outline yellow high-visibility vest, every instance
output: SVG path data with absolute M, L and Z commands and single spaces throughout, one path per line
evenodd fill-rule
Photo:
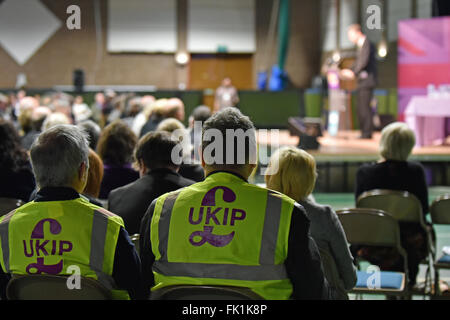
M 153 271 L 155 278 L 155 285 L 151 290 L 156 290 L 166 286 L 186 284 L 199 285 L 222 285 L 247 287 L 265 299 L 289 299 L 292 293 L 292 283 L 288 278 L 284 263 L 287 257 L 289 232 L 292 213 L 295 201 L 280 193 L 249 184 L 238 176 L 225 172 L 217 172 L 208 176 L 204 181 L 159 197 L 156 202 L 151 223 L 151 237 L 152 251 L 155 256 Z
M 107 288 L 111 290 L 113 297 L 117 299 L 129 299 L 128 292 L 117 290 L 112 276 L 116 246 L 120 229 L 124 224 L 122 218 L 106 210 L 88 202 L 83 196 L 72 200 L 33 202 L 28 203 L 0 218 L 0 260 L 1 266 L 6 273 L 22 275 L 33 274 L 72 275 L 73 270 L 66 270 L 71 266 L 78 266 L 81 276 L 96 279 Z

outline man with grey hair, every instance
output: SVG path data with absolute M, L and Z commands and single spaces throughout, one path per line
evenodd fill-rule
M 31 147 L 31 162 L 39 190 L 34 200 L 2 217 L 0 223 L 0 239 L 2 251 L 1 259 L 0 283 L 6 283 L 5 278 L 13 274 L 36 274 L 71 275 L 75 269 L 81 276 L 95 279 L 110 291 L 115 299 L 146 298 L 141 286 L 139 258 L 124 226 L 122 218 L 102 208 L 92 204 L 80 194 L 84 189 L 87 181 L 89 164 L 88 160 L 89 148 L 85 133 L 78 127 L 71 125 L 57 125 L 41 133 Z M 49 229 L 44 225 L 48 223 Z
M 246 287 L 262 299 L 326 299 L 332 295 L 324 276 L 319 253 L 313 239 L 309 237 L 309 221 L 303 208 L 293 200 L 283 194 L 247 183 L 247 179 L 256 166 L 255 128 L 250 119 L 235 108 L 225 108 L 208 119 L 203 126 L 203 133 L 201 157 L 206 176 L 204 181 L 164 195 L 153 201 L 142 220 L 140 243 L 144 282 L 148 289 L 154 286 L 156 296 L 159 289 L 169 285 L 212 285 Z

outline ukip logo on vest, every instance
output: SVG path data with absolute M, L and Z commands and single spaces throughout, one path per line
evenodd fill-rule
M 218 186 L 209 190 L 205 195 L 202 200 L 200 208 L 191 207 L 189 213 L 189 223 L 192 225 L 197 225 L 204 222 L 203 230 L 196 231 L 191 234 L 189 238 L 190 243 L 194 246 L 203 246 L 206 242 L 215 247 L 223 247 L 229 244 L 234 239 L 235 231 L 225 235 L 218 235 L 213 233 L 214 225 L 224 225 L 234 226 L 237 221 L 243 221 L 246 217 L 246 212 L 242 209 L 223 207 L 216 207 L 215 197 L 217 190 L 223 190 L 223 201 L 232 204 L 236 199 L 236 195 L 230 188 L 223 186 Z M 198 211 L 196 214 L 196 208 Z
M 43 258 L 50 255 L 54 256 L 57 255 L 62 256 L 64 252 L 69 252 L 72 250 L 73 246 L 72 242 L 64 240 L 44 240 L 44 226 L 47 221 L 50 227 L 50 234 L 56 235 L 60 233 L 62 228 L 60 223 L 54 219 L 48 218 L 39 221 L 34 228 L 31 234 L 31 238 L 29 241 L 29 247 L 27 247 L 27 241 L 23 239 L 24 253 L 26 257 L 37 257 L 37 262 L 29 264 L 26 269 L 27 274 L 39 274 L 43 273 L 50 274 L 59 274 L 63 269 L 63 258 L 56 264 L 46 265 Z

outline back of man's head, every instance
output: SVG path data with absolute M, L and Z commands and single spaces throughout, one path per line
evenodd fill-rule
M 193 119 L 193 121 L 201 121 L 202 123 L 207 120 L 211 117 L 211 109 L 208 107 L 204 105 L 202 105 L 197 107 L 193 110 L 193 111 L 191 115 Z
M 251 164 L 256 164 L 256 135 L 255 128 L 251 120 L 240 112 L 237 108 L 230 107 L 221 110 L 213 115 L 204 123 L 202 133 L 202 152 L 205 165 L 215 169 L 235 169 L 240 170 L 245 166 Z
M 179 143 L 171 138 L 170 132 L 162 131 L 156 131 L 152 132 L 149 132 L 140 139 L 136 147 L 134 156 L 137 166 L 140 166 L 140 162 L 142 161 L 146 168 L 150 170 L 161 168 L 171 168 L 175 169 L 179 167 L 173 162 L 172 155 L 172 151 Z
M 40 188 L 47 187 L 71 187 L 73 182 L 76 180 L 80 166 L 84 162 L 88 168 L 89 147 L 86 135 L 81 129 L 73 125 L 57 125 L 41 133 L 31 146 L 30 152 L 32 165 L 37 184 Z

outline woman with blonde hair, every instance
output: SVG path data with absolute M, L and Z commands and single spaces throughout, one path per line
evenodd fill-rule
M 344 231 L 336 214 L 330 206 L 326 206 L 315 203 L 311 196 L 317 177 L 315 159 L 305 151 L 291 147 L 285 147 L 276 151 L 272 156 L 269 163 L 268 170 L 271 174 L 264 177 L 268 188 L 281 192 L 292 198 L 304 207 L 310 221 L 310 235 L 315 241 L 321 252 L 332 258 L 329 260 L 322 260 L 326 277 L 330 284 L 335 290 L 335 297 L 338 299 L 348 299 L 346 291 L 352 289 L 356 283 L 356 269 L 353 263 L 353 258 L 350 252 Z

